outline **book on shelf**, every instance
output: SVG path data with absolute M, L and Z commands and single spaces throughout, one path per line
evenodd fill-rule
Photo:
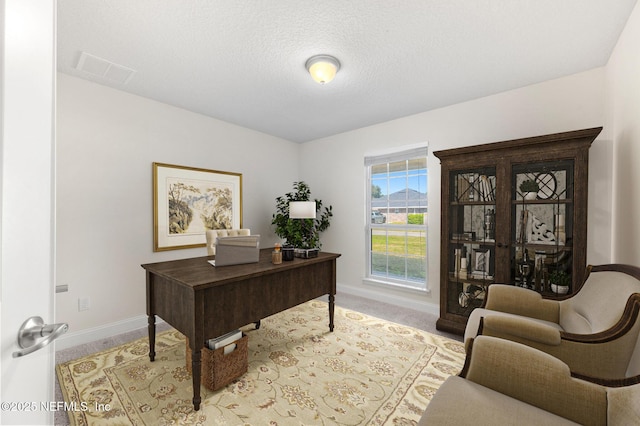
M 242 330 L 235 330 L 221 336 L 207 340 L 207 347 L 213 350 L 230 345 L 241 338 L 242 338 Z
M 457 176 L 457 201 L 462 202 L 469 201 L 470 189 L 469 181 L 467 179 L 464 175 L 461 174 Z
M 491 202 L 495 201 L 495 196 L 496 180 L 495 176 L 489 176 L 470 173 L 472 174 L 461 174 L 457 176 L 457 192 L 457 201 L 462 202 L 470 201 Z
M 487 202 L 491 202 L 495 200 L 494 192 L 495 190 L 495 177 L 493 176 L 480 175 L 478 178 L 478 187 L 479 201 Z

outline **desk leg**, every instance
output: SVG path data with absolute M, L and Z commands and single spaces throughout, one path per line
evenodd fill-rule
M 192 371 L 193 393 L 193 401 L 194 410 L 197 411 L 200 409 L 201 398 L 200 394 L 201 378 L 201 348 L 194 349 L 193 345 L 191 349 L 192 355 Z
M 148 324 L 149 346 L 149 357 L 151 362 L 153 362 L 155 358 L 155 340 L 156 330 L 155 319 L 155 315 L 151 314 L 152 315 L 148 315 Z
M 335 295 L 331 294 L 329 294 L 329 324 L 330 332 L 333 332 L 334 328 L 334 320 L 335 300 Z

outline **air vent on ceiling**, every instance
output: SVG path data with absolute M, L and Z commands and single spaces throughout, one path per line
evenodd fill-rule
M 76 69 L 82 72 L 103 78 L 115 82 L 123 84 L 127 84 L 136 72 L 135 70 L 111 62 L 102 58 L 81 51 L 81 53 Z

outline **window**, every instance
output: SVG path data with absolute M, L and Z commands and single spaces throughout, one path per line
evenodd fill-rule
M 367 218 L 366 236 L 367 244 L 367 279 L 420 290 L 427 290 L 427 215 L 428 211 L 427 192 L 427 146 L 406 151 L 385 155 L 366 157 L 365 164 L 367 175 Z

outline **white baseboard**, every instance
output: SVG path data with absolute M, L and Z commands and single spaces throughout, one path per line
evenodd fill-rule
M 405 296 L 390 294 L 375 288 L 366 288 L 358 287 L 346 284 L 337 283 L 337 293 L 342 292 L 357 296 L 374 300 L 380 302 L 392 304 L 400 307 L 407 308 L 430 313 L 435 315 L 439 315 L 439 305 L 416 299 L 409 296 Z
M 71 331 L 66 333 L 55 340 L 55 350 L 57 351 L 92 342 L 94 341 L 137 330 L 148 326 L 148 318 L 146 314 L 139 316 L 107 324 L 75 332 Z M 165 322 L 156 317 L 156 325 Z

